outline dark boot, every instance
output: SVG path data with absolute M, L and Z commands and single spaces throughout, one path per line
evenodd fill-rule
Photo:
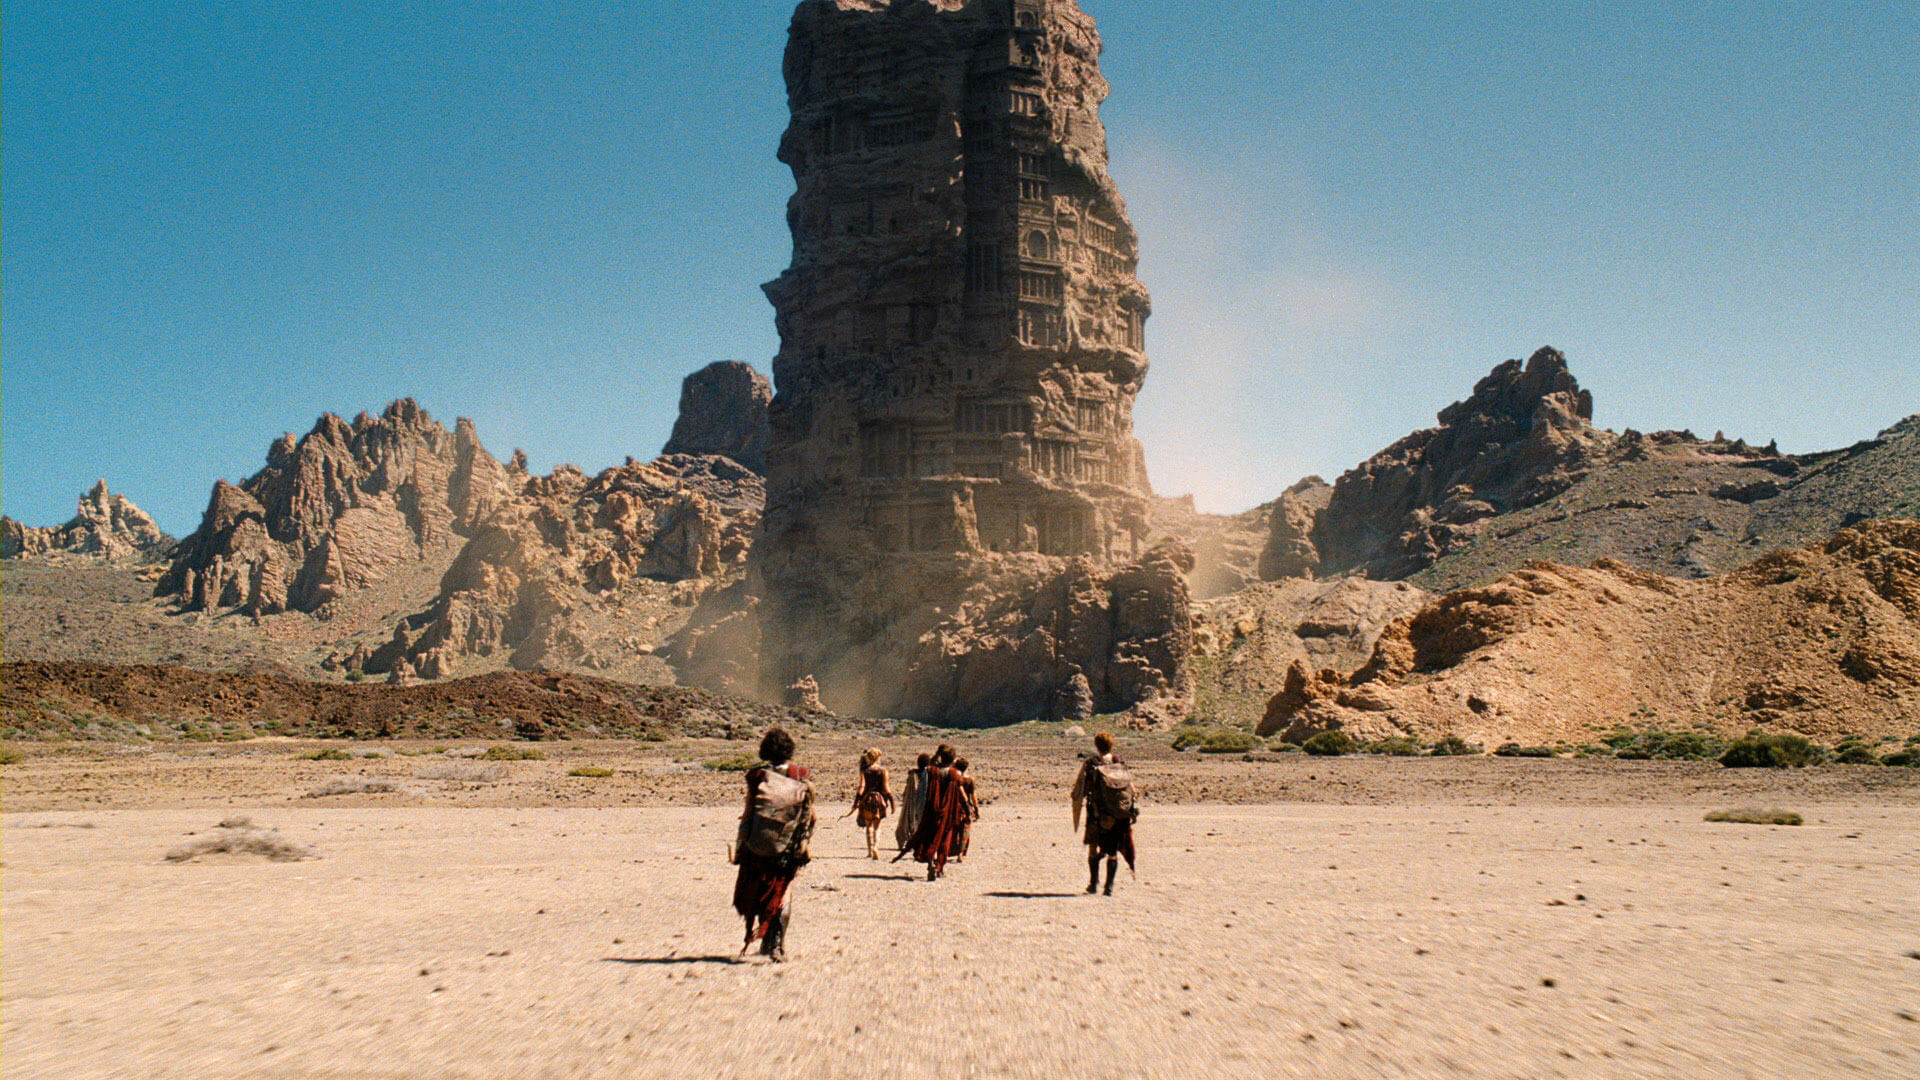
M 1106 869 L 1106 880 L 1104 890 L 1104 895 L 1111 896 L 1113 892 L 1118 863 L 1117 859 L 1109 858 Z
M 766 933 L 762 940 L 761 952 L 775 962 L 784 962 L 786 958 L 784 950 L 784 938 L 790 921 L 791 911 L 784 907 L 770 922 Z
M 1089 857 L 1089 883 L 1086 889 L 1086 894 L 1091 895 L 1095 894 L 1099 887 L 1099 859 L 1097 855 Z

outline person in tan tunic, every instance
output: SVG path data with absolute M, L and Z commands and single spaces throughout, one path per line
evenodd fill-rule
M 878 860 L 877 837 L 882 823 L 896 805 L 894 796 L 890 789 L 887 770 L 878 764 L 883 752 L 876 747 L 865 750 L 861 756 L 859 766 L 860 785 L 855 795 L 853 811 L 865 833 L 869 858 Z

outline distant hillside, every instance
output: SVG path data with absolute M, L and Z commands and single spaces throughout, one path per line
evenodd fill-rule
M 1608 557 L 1640 569 L 1694 579 L 1732 570 L 1775 550 L 1799 546 L 1865 519 L 1920 515 L 1920 415 L 1846 450 L 1795 456 L 1717 435 L 1705 440 L 1686 432 L 1613 432 L 1591 426 L 1592 397 L 1576 383 L 1561 353 L 1543 348 L 1528 360 L 1503 363 L 1475 386 L 1473 394 L 1439 413 L 1439 426 L 1411 434 L 1341 476 L 1330 489 L 1309 479 L 1289 490 L 1273 514 L 1261 565 L 1262 577 L 1331 576 L 1355 572 L 1380 580 L 1407 580 L 1435 592 L 1480 585 L 1540 558 L 1577 566 Z

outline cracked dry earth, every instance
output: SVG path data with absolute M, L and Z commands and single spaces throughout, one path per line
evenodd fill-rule
M 320 853 L 313 861 L 163 861 L 163 854 L 224 812 L 168 797 L 131 809 L 14 808 L 5 815 L 3 1066 L 7 1078 L 189 1078 L 1036 1077 L 1909 1078 L 1920 1074 L 1920 801 L 1914 784 L 1791 802 L 1808 822 L 1799 828 L 1704 823 L 1727 793 L 1638 781 L 1609 803 L 1562 800 L 1550 772 L 1493 802 L 1409 784 L 1396 805 L 1393 784 L 1430 766 L 1493 772 L 1513 763 L 1298 763 L 1323 774 L 1352 765 L 1381 801 L 1369 805 L 1150 803 L 1141 822 L 1142 870 L 1110 899 L 1080 895 L 1085 867 L 1063 804 L 1020 793 L 988 806 L 970 858 L 930 885 L 903 864 L 870 863 L 830 793 L 813 863 L 800 875 L 788 965 L 733 960 L 739 928 L 729 907 L 731 806 L 332 805 L 258 797 L 234 809 Z

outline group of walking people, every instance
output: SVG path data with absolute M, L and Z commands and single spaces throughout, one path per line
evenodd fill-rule
M 905 779 L 895 829 L 896 862 L 910 855 L 918 862 L 926 864 L 928 881 L 944 876 L 947 861 L 963 861 L 969 846 L 972 827 L 980 816 L 976 784 L 968 772 L 970 763 L 950 745 L 942 744 L 931 753 L 922 753 Z M 878 764 L 882 751 L 870 747 L 861 757 L 861 787 L 854 806 L 866 834 L 869 858 L 878 859 L 878 832 L 893 804 L 886 770 Z M 875 790 L 883 794 L 886 806 L 874 797 Z
M 817 823 L 810 770 L 792 762 L 796 743 L 781 727 L 768 730 L 758 749 L 762 763 L 745 773 L 746 796 L 732 857 L 738 868 L 733 904 L 747 926 L 743 954 L 759 942 L 761 952 L 777 962 L 785 959 L 784 942 L 791 914 L 788 892 L 796 872 L 810 860 L 809 842 Z M 967 762 L 953 746 L 943 743 L 930 753 L 920 754 L 896 801 L 880 748 L 867 748 L 859 758 L 858 784 L 848 816 L 855 816 L 865 833 L 868 858 L 879 860 L 878 834 L 886 818 L 897 809 L 894 863 L 909 856 L 926 865 L 929 882 L 944 877 L 948 862 L 964 860 L 979 813 L 978 793 Z M 1071 794 L 1074 827 L 1080 830 L 1084 810 L 1089 872 L 1088 894 L 1098 892 L 1100 863 L 1106 861 L 1105 893 L 1111 895 L 1120 858 L 1132 869 L 1136 863 L 1132 831 L 1137 816 L 1131 774 L 1115 753 L 1112 736 L 1102 733 L 1094 737 L 1095 753 L 1083 761 Z

